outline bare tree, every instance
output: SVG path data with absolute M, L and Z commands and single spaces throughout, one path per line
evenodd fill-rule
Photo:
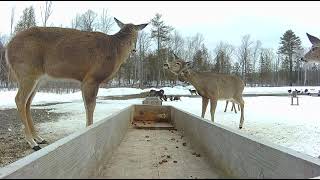
M 76 29 L 80 29 L 81 20 L 81 16 L 78 14 L 76 14 L 76 16 L 73 20 L 72 18 L 71 24 L 71 28 Z
M 171 40 L 171 47 L 173 52 L 177 55 L 181 57 L 183 57 L 182 54 L 183 54 L 184 44 L 185 43 L 183 38 L 180 33 L 176 30 L 175 30 L 172 36 L 170 42 Z
M 191 61 L 198 50 L 200 50 L 201 47 L 204 41 L 204 38 L 202 34 L 198 33 L 196 35 L 191 37 L 187 37 L 187 43 L 185 49 L 186 47 L 185 53 L 186 51 L 186 60 Z
M 52 1 L 45 1 L 45 5 L 44 10 L 41 6 L 40 9 L 41 9 L 40 13 L 41 11 L 41 16 L 44 28 L 45 26 L 46 28 L 47 22 L 49 18 L 52 13 Z
M 237 54 L 238 58 L 241 68 L 241 72 L 242 78 L 246 86 L 248 80 L 248 76 L 252 69 L 251 59 L 252 53 L 252 47 L 251 47 L 253 43 L 250 39 L 250 35 L 246 35 L 242 37 L 242 39 L 241 44 L 237 51 Z
M 8 40 L 8 37 L 4 35 L 1 35 L 0 33 L 0 88 L 4 82 L 5 83 L 5 87 L 8 87 L 8 82 L 7 75 L 8 71 L 7 66 L 5 60 L 5 46 Z
M 114 22 L 112 18 L 108 15 L 108 11 L 107 9 L 103 9 L 102 14 L 100 16 L 99 27 L 100 31 L 101 31 L 107 34 L 108 33 L 110 32 L 112 27 L 114 24 Z
M 88 11 L 87 11 L 82 15 L 81 16 L 80 26 L 81 30 L 88 31 L 94 31 L 95 25 L 96 27 L 95 20 L 97 16 L 97 14 L 93 11 L 89 9 Z
M 254 45 L 253 49 L 252 60 L 252 69 L 253 77 L 253 81 L 257 81 L 258 80 L 258 76 L 256 75 L 259 74 L 255 72 L 257 72 L 257 62 L 259 58 L 259 55 L 261 51 L 261 48 L 262 44 L 260 40 L 257 40 Z
M 13 29 L 14 19 L 15 11 L 15 7 L 12 7 L 11 11 L 10 26 L 10 37 L 12 37 Z
M 151 43 L 151 39 L 149 34 L 143 31 L 139 34 L 138 38 L 137 47 L 139 47 L 138 51 L 139 53 L 139 60 L 137 65 L 138 67 L 138 73 L 139 83 L 139 87 L 142 87 L 145 79 L 144 75 L 145 69 L 145 63 L 146 65 L 144 58 L 145 60 L 146 55 L 150 48 Z

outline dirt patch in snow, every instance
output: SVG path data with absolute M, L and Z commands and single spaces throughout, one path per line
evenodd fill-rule
M 25 140 L 23 127 L 17 109 L 13 108 L 14 109 L 0 109 L 0 167 L 3 167 L 24 157 L 34 152 Z M 60 113 L 48 112 L 52 109 L 33 109 L 31 106 L 31 112 L 34 122 L 36 129 L 38 129 L 37 126 L 40 123 L 55 121 L 61 116 L 68 114 L 69 113 Z M 38 134 L 51 143 L 63 137 L 59 137 L 51 136 L 56 138 L 52 139 L 52 138 L 47 139 L 47 137 L 42 135 L 43 131 Z M 39 106 L 47 106 L 47 103 L 42 105 L 36 105 Z M 49 133 L 54 133 L 53 131 Z

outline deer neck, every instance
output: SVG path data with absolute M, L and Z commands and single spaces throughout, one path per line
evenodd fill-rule
M 187 81 L 191 83 L 192 85 L 196 87 L 196 86 L 199 87 L 199 77 L 198 72 L 191 70 L 189 70 L 189 73 L 186 77 Z

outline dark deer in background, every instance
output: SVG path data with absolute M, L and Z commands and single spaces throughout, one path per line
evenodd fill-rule
M 191 94 L 192 96 L 193 94 L 197 95 L 197 91 L 195 90 L 193 90 L 189 89 L 189 91 Z
M 40 80 L 44 80 L 48 77 L 53 78 L 72 79 L 81 82 L 81 87 L 82 95 L 86 111 L 86 126 L 93 124 L 93 114 L 96 103 L 96 97 L 100 83 L 107 82 L 112 79 L 117 72 L 119 68 L 127 59 L 131 52 L 135 52 L 137 38 L 138 32 L 149 24 L 133 25 L 135 24 L 125 24 L 114 18 L 121 30 L 113 35 L 109 35 L 99 32 L 86 32 L 68 28 L 48 27 L 34 27 L 18 33 L 9 43 L 7 47 L 6 59 L 12 73 L 19 86 L 18 92 L 15 98 L 16 103 L 19 114 L 24 125 L 25 137 L 30 146 L 35 150 L 41 149 L 38 144 L 47 143 L 44 139 L 39 136 L 35 130 L 30 111 L 30 107 L 32 100 L 36 93 Z

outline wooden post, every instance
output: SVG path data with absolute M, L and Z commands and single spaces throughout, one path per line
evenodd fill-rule
M 293 91 L 292 93 L 291 100 L 291 105 L 299 105 L 299 99 L 298 101 L 297 91 Z M 297 102 L 297 104 L 293 104 L 293 99 L 296 98 Z

